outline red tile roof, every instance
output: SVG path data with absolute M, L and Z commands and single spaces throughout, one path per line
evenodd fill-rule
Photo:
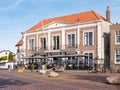
M 19 40 L 19 42 L 14 46 L 22 46 L 23 42 L 23 39 Z
M 53 18 L 47 19 L 40 22 L 31 28 L 26 31 L 27 32 L 33 31 L 39 28 L 43 25 L 45 25 L 54 21 L 70 22 L 82 22 L 80 23 L 87 22 L 97 20 L 107 21 L 106 20 L 106 19 L 100 15 L 93 11 L 86 11 L 88 12 L 84 12 L 70 15 L 64 16 Z

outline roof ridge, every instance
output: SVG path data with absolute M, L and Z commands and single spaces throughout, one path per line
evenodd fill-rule
M 77 18 L 80 19 L 80 18 L 83 19 L 78 22 L 87 22 L 93 20 L 101 20 L 106 21 L 106 19 L 102 16 L 98 14 L 94 11 L 92 10 L 88 10 L 90 11 L 86 11 L 78 13 L 71 14 L 62 16 L 55 17 L 42 20 L 38 23 L 36 24 L 25 32 L 29 32 L 39 28 L 42 27 L 42 26 L 47 24 L 53 21 L 61 21 L 68 22 L 66 21 L 71 22 L 77 22 Z M 92 15 L 91 18 L 87 18 L 90 17 L 87 15 L 91 14 Z
M 5 51 L 12 52 L 9 50 L 3 50 L 1 51 L 0 52 L 1 53 Z
M 15 46 L 19 46 L 22 45 L 23 41 L 23 38 L 21 38 L 17 43 Z
M 100 17 L 106 21 L 106 19 L 102 16 L 96 12 L 92 10 L 93 14 L 97 17 L 96 18 L 100 20 Z
M 92 10 L 92 13 L 97 17 L 95 18 L 99 19 L 97 15 L 95 14 L 97 13 Z
M 43 21 L 51 19 L 59 18 L 66 17 L 74 15 L 81 14 L 93 11 L 94 10 L 89 10 L 87 11 L 76 13 L 66 15 L 54 17 L 42 20 Z

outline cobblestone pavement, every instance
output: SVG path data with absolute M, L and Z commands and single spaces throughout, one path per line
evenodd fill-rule
M 61 72 L 58 74 L 61 76 L 54 78 L 48 77 L 48 75 L 46 74 L 42 74 L 42 75 L 36 72 L 26 71 L 22 73 L 18 73 L 17 71 L 14 71 L 0 70 L 0 90 L 120 90 L 120 85 L 115 85 L 107 84 L 105 78 L 108 76 L 120 76 L 120 74 L 101 73 L 96 73 L 78 72 L 71 71 Z

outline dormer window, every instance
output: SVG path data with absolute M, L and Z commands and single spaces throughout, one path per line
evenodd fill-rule
M 77 21 L 80 21 L 80 19 L 77 19 Z

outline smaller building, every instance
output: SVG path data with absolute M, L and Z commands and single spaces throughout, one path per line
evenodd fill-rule
M 0 52 L 0 69 L 13 69 L 14 67 L 14 62 L 9 62 L 8 58 L 9 54 L 11 51 L 7 50 L 3 50 L 1 51 Z M 15 54 L 13 53 L 12 52 L 13 58 L 14 59 Z
M 0 51 L 0 57 L 5 56 L 7 56 L 8 55 L 10 51 L 8 50 L 4 50 Z
M 110 61 L 110 65 L 111 69 L 116 69 L 117 71 L 120 67 L 120 24 L 113 24 L 115 25 L 111 25 L 110 28 L 111 32 L 110 30 L 110 44 L 111 42 L 110 46 L 111 44 L 110 49 L 110 57 L 111 55 L 110 59 L 111 57 Z
M 23 43 L 23 38 L 22 38 L 17 42 L 16 46 L 15 44 L 17 50 L 16 55 L 16 61 L 14 61 L 18 64 L 16 65 L 23 65 L 23 61 L 22 57 L 23 59 L 25 52 L 24 54 Z

